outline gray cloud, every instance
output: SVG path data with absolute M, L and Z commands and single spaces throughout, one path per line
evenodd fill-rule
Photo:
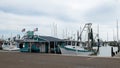
M 72 27 L 71 29 L 76 33 L 76 30 L 79 29 L 80 26 L 86 23 L 91 22 L 96 25 L 96 24 L 100 24 L 98 25 L 102 26 L 104 25 L 104 28 L 103 30 L 101 27 L 101 34 L 105 34 L 106 30 L 104 30 L 104 29 L 111 28 L 111 29 L 115 27 L 112 26 L 115 25 L 115 18 L 114 16 L 120 15 L 118 7 L 116 9 L 115 6 L 119 6 L 119 1 L 117 5 L 116 5 L 116 1 L 112 0 L 25 0 L 27 1 L 21 0 L 0 0 L 0 22 L 2 25 L 0 24 L 0 29 L 6 31 L 7 29 L 7 28 L 2 26 L 6 25 L 10 28 L 10 30 L 14 31 L 15 30 L 16 32 L 16 27 L 19 32 L 22 28 L 26 27 L 26 29 L 33 29 L 34 27 L 34 26 L 39 28 L 41 32 L 38 33 L 40 34 L 51 35 L 50 32 L 52 26 L 50 25 L 54 23 L 58 24 L 58 34 L 61 35 L 62 33 L 63 28 L 64 29 Z M 92 27 L 95 28 L 96 28 L 96 26 Z M 116 11 L 117 9 L 117 13 Z M 62 30 L 61 29 L 62 26 Z M 108 31 L 110 31 L 109 29 Z M 2 30 L 1 32 L 3 32 Z M 119 20 L 119 17 L 118 18 Z

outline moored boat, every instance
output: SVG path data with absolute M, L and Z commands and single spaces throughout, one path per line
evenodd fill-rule
M 67 46 L 60 46 L 61 53 L 64 55 L 82 55 L 87 56 L 93 54 L 95 52 L 92 50 L 88 50 L 81 47 L 77 46 L 65 45 Z
M 19 51 L 19 48 L 18 48 L 16 43 L 11 41 L 5 41 L 4 43 L 3 41 L 2 48 L 3 50 L 10 51 Z
M 97 51 L 92 48 L 94 45 L 93 35 L 91 25 L 93 24 L 89 23 L 88 23 L 86 24 L 85 25 L 82 31 L 81 32 L 80 37 L 79 35 L 80 41 L 78 42 L 79 41 L 75 42 L 74 46 L 73 44 L 69 45 L 63 45 L 59 46 L 62 54 L 71 55 L 83 55 L 87 56 L 95 53 Z M 88 37 L 87 35 L 88 38 L 86 42 L 84 42 L 84 45 L 81 38 L 82 34 L 82 33 L 84 30 L 85 29 L 87 29 L 87 33 Z

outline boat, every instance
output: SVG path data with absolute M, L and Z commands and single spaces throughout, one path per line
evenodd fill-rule
M 77 46 L 65 45 L 67 46 L 61 46 L 60 48 L 62 55 L 82 55 L 86 56 L 90 55 L 94 53 L 94 51 L 85 49 L 85 48 Z
M 16 43 L 12 41 L 6 41 L 4 42 L 3 42 L 2 46 L 2 50 L 9 51 L 19 51 L 21 49 L 19 48 L 18 48 Z
M 66 44 L 60 45 L 59 46 L 59 47 L 61 51 L 62 54 L 65 55 L 82 55 L 86 56 L 94 54 L 96 50 L 92 49 L 93 44 L 94 46 L 93 40 L 94 42 L 93 37 L 91 25 L 93 24 L 89 23 L 88 23 L 86 24 L 85 25 L 82 31 L 81 32 L 79 37 L 80 39 L 80 41 L 78 41 L 74 42 L 74 46 L 73 44 L 69 45 L 64 45 Z M 81 38 L 82 34 L 82 33 L 84 30 L 84 29 L 87 29 L 88 34 L 87 32 L 88 38 L 86 42 L 84 42 L 84 45 Z

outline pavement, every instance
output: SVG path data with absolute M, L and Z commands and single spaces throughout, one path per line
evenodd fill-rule
M 120 52 L 118 53 L 113 57 L 119 57 L 120 59 Z
M 67 56 L 63 55 L 49 54 L 33 53 L 29 53 L 13 52 L 0 52 L 0 68 L 120 68 L 120 58 L 103 57 L 88 57 L 86 56 L 87 57 L 81 56 Z
M 21 51 L 17 51 L 5 50 L 0 50 L 0 52 L 19 52 Z

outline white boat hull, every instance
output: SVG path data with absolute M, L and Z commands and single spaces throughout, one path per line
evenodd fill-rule
M 16 46 L 5 45 L 2 45 L 2 49 L 8 51 L 19 51 L 21 49 L 16 47 Z
M 10 51 L 19 51 L 21 49 L 17 48 L 3 48 L 3 50 Z
M 88 56 L 94 53 L 93 51 L 80 50 L 67 49 L 62 47 L 60 47 L 60 48 L 62 55 L 76 55 L 80 56 L 78 55 L 83 56 Z

